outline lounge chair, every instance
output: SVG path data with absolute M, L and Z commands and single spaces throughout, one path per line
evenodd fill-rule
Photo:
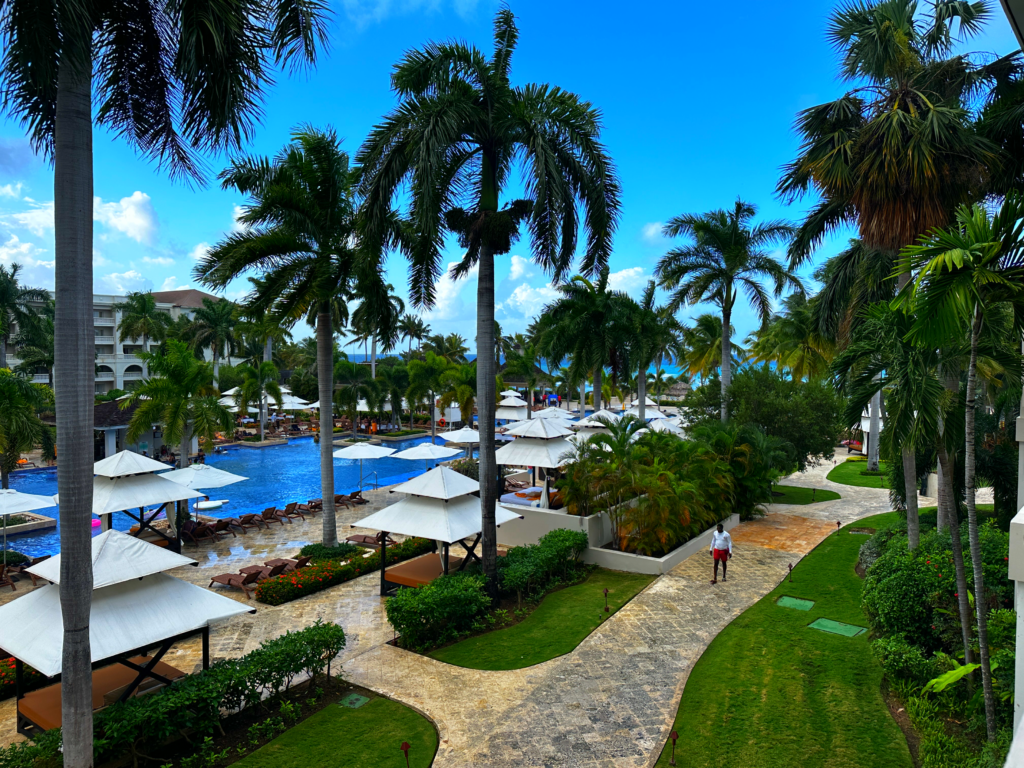
M 367 499 L 366 501 L 362 496 L 361 490 L 348 495 L 348 499 L 350 503 L 357 504 L 365 504 L 369 503 Z
M 356 534 L 347 538 L 346 542 L 374 549 L 380 548 L 380 534 L 376 535 Z M 389 546 L 394 546 L 396 543 L 389 535 L 385 543 Z
M 342 494 L 337 494 L 334 501 L 336 507 L 340 505 L 347 508 L 351 508 L 352 502 L 349 496 Z
M 296 511 L 306 514 L 312 517 L 315 517 L 316 513 L 322 511 L 322 505 L 314 505 L 310 503 L 299 503 L 296 508 Z
M 17 590 L 14 582 L 11 577 L 12 572 L 11 567 L 4 566 L 0 571 L 0 587 L 5 586 L 10 586 L 13 592 Z
M 31 577 L 33 586 L 36 586 L 41 577 L 26 571 L 27 568 L 34 566 L 48 559 L 51 555 L 47 555 L 32 559 L 29 563 L 17 566 L 9 566 L 7 570 L 9 574 L 25 574 Z
M 244 531 L 251 528 L 260 529 L 265 527 L 263 522 L 259 515 L 255 513 L 244 514 L 238 519 L 236 525 Z
M 238 537 L 231 527 L 234 518 L 224 518 L 218 520 L 213 527 L 213 532 L 216 537 L 225 536 L 229 534 L 233 537 Z
M 284 573 L 296 571 L 309 566 L 311 558 L 310 556 L 305 556 L 297 559 L 280 558 L 266 561 L 265 565 L 269 567 L 275 567 L 279 565 L 284 565 Z
M 299 518 L 305 521 L 305 516 L 298 509 L 298 502 L 292 502 L 287 504 L 283 510 L 278 510 L 277 513 L 279 517 L 283 517 L 291 519 Z
M 271 564 L 249 566 L 239 570 L 241 574 L 249 575 L 256 574 L 258 582 L 269 578 L 273 578 L 281 574 L 286 569 L 286 563 L 280 562 L 276 565 L 269 565 Z
M 218 575 L 212 578 L 209 587 L 210 589 L 215 583 L 230 587 L 241 589 L 249 600 L 251 598 L 250 588 L 259 580 L 259 573 L 244 574 L 240 573 L 227 573 Z
M 182 531 L 182 535 L 190 540 L 197 545 L 202 541 L 207 540 L 215 540 L 219 538 L 215 532 L 213 527 L 205 523 L 199 523 L 193 527 L 183 526 Z
M 264 523 L 268 524 L 272 522 L 276 522 L 283 525 L 282 519 L 278 516 L 278 512 L 276 506 L 265 509 L 261 514 L 260 518 Z

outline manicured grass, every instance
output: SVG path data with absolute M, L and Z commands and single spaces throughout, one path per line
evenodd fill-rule
M 859 548 L 868 538 L 844 529 L 831 535 L 793 569 L 793 582 L 785 581 L 737 618 L 717 636 L 697 662 L 687 682 L 674 726 L 679 735 L 675 761 L 688 768 L 910 768 L 912 762 L 903 734 L 890 715 L 880 691 L 882 669 L 871 653 L 867 633 L 849 639 L 808 628 L 819 617 L 864 627 L 868 623 L 860 607 L 861 581 L 854 571 Z M 776 606 L 775 601 L 784 595 L 816 601 L 809 612 Z M 895 513 L 865 518 L 857 526 L 879 528 L 896 520 Z M 656 765 L 669 765 L 669 744 Z
M 841 495 L 833 491 L 792 486 L 780 485 L 773 488 L 772 504 L 784 504 L 803 505 L 840 499 Z
M 585 581 L 547 595 L 536 609 L 522 621 L 512 626 L 472 637 L 429 654 L 438 660 L 458 666 L 484 670 L 508 670 L 528 667 L 570 652 L 600 624 L 656 578 L 651 576 L 598 569 Z M 604 613 L 605 599 L 603 591 L 609 589 L 608 601 L 612 613 Z
M 879 462 L 879 468 L 883 474 L 879 476 L 867 476 L 859 474 L 867 469 L 867 462 L 861 461 L 843 461 L 827 474 L 827 479 L 834 482 L 853 486 L 875 488 L 887 488 L 885 475 L 886 467 L 886 462 Z
M 405 768 L 406 764 L 400 745 L 404 740 L 410 744 L 409 763 L 413 768 L 427 768 L 433 761 L 438 745 L 437 733 L 431 722 L 411 709 L 388 699 L 377 697 L 357 709 L 350 709 L 333 703 L 287 731 L 255 752 L 234 764 L 238 768 L 332 768 L 373 766 L 377 768 Z

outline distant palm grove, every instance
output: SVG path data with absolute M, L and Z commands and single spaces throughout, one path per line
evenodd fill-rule
M 880 478 L 900 519 L 866 572 L 864 602 L 890 698 L 920 732 L 923 766 L 995 765 L 1010 743 L 1015 642 L 1004 553 L 1018 498 L 1016 419 L 1020 416 L 1024 317 L 1024 58 L 1019 50 L 1002 56 L 960 53 L 998 10 L 992 2 L 869 0 L 839 3 L 825 26 L 846 93 L 796 114 L 797 153 L 779 172 L 776 195 L 796 208 L 791 220 L 766 219 L 752 199 L 709 200 L 702 211 L 674 210 L 661 231 L 667 245 L 647 283 L 634 295 L 615 289 L 610 266 L 624 200 L 618 169 L 602 139 L 600 96 L 517 79 L 519 28 L 509 6 L 498 9 L 486 48 L 451 39 L 407 51 L 390 72 L 395 105 L 352 150 L 311 111 L 271 155 L 247 154 L 273 70 L 315 65 L 327 41 L 327 6 L 318 0 L 212 3 L 217 13 L 185 13 L 179 4 L 145 0 L 126 17 L 109 4 L 1 2 L 3 104 L 55 170 L 56 293 L 25 284 L 18 265 L 0 267 L 0 476 L 4 489 L 22 454 L 36 446 L 59 461 L 63 650 L 63 766 L 93 765 L 90 640 L 93 407 L 101 400 L 139 409 L 129 435 L 158 422 L 187 465 L 190 438 L 208 443 L 252 410 L 262 432 L 283 391 L 317 404 L 323 547 L 338 546 L 332 436 L 336 418 L 433 433 L 456 425 L 479 429 L 479 458 L 471 463 L 482 505 L 481 569 L 490 594 L 497 597 L 499 565 L 495 516 L 503 475 L 495 459 L 496 409 L 510 386 L 534 409 L 635 410 L 569 456 L 556 484 L 570 515 L 611 514 L 615 549 L 659 558 L 735 512 L 746 520 L 763 515 L 781 478 L 833 459 L 840 443 L 865 454 L 858 477 Z M 189 317 L 172 323 L 146 291 L 119 302 L 121 341 L 141 340 L 144 377 L 121 390 L 94 396 L 92 142 L 94 127 L 105 127 L 177 180 L 207 184 L 204 155 L 227 149 L 233 158 L 215 180 L 244 200 L 237 230 L 223 236 L 194 266 L 194 281 L 212 292 L 247 284 L 243 300 L 208 300 Z M 518 246 L 549 277 L 554 296 L 525 328 L 503 328 L 495 318 L 495 267 Z M 476 325 L 463 333 L 437 333 L 424 318 L 454 250 L 453 280 L 477 272 Z M 388 283 L 383 264 L 390 253 L 408 262 L 407 291 Z M 671 432 L 647 424 L 667 404 L 680 409 L 681 425 Z M 918 490 L 937 482 L 937 510 L 918 510 Z M 746 308 L 758 319 L 755 331 L 738 337 L 733 324 Z M 952 575 L 948 584 L 929 581 L 933 557 Z M 850 237 L 835 255 L 821 256 L 837 232 Z M 980 486 L 992 488 L 992 508 L 977 503 Z

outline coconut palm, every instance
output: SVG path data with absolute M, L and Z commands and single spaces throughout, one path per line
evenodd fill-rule
M 402 425 L 403 401 L 409 386 L 409 373 L 406 365 L 399 364 L 391 366 L 382 367 L 378 373 L 377 379 L 380 390 L 386 397 L 390 405 L 392 416 L 397 419 L 400 429 Z
M 236 342 L 234 330 L 238 322 L 236 308 L 233 303 L 225 300 L 212 300 L 204 298 L 202 306 L 195 309 L 190 330 L 192 344 L 197 348 L 209 348 L 212 354 L 213 372 L 213 385 L 215 389 L 219 388 L 219 365 L 221 357 L 228 355 Z
M 437 334 L 430 336 L 426 339 L 425 348 L 440 357 L 444 358 L 453 364 L 460 364 L 466 361 L 469 350 L 464 337 L 456 333 L 452 333 L 447 335 Z
M 724 423 L 728 418 L 727 391 L 731 383 L 731 318 L 739 292 L 744 293 L 763 323 L 771 316 L 771 301 L 761 282 L 770 280 L 777 299 L 786 288 L 802 293 L 802 285 L 798 277 L 772 256 L 771 251 L 791 238 L 794 230 L 790 224 L 782 221 L 771 221 L 753 225 L 753 219 L 758 209 L 753 205 L 738 199 L 731 210 L 717 210 L 698 215 L 684 214 L 671 219 L 662 230 L 667 237 L 685 236 L 690 240 L 686 245 L 670 250 L 660 261 L 655 271 L 661 286 L 673 292 L 670 307 L 677 311 L 681 306 L 709 302 L 718 306 L 722 317 L 721 387 L 722 395 L 721 417 Z
M 401 338 L 409 340 L 409 357 L 411 358 L 413 341 L 417 341 L 417 348 L 419 349 L 422 343 L 429 335 L 430 327 L 419 316 L 408 314 L 404 314 L 399 322 L 398 329 Z
M 341 408 L 346 410 L 353 425 L 356 424 L 358 404 L 360 400 L 368 400 L 372 399 L 374 384 L 368 367 L 346 360 L 342 360 L 335 364 L 333 376 L 337 386 L 334 396 L 334 402 Z
M 577 247 L 579 228 L 584 232 L 582 273 L 592 274 L 607 261 L 619 206 L 619 189 L 613 166 L 599 140 L 600 116 L 596 108 L 571 93 L 546 84 L 511 85 L 511 59 L 519 38 L 514 17 L 509 8 L 501 8 L 494 19 L 494 53 L 489 59 L 479 50 L 460 42 L 445 42 L 409 52 L 395 68 L 391 80 L 400 103 L 371 133 L 360 152 L 369 234 L 381 238 L 392 199 L 411 187 L 409 218 L 417 236 L 406 252 L 411 262 L 410 295 L 418 306 L 432 305 L 446 232 L 456 234 L 467 254 L 453 272 L 458 278 L 478 266 L 476 349 L 488 351 L 479 356 L 480 466 L 483 528 L 482 560 L 491 590 L 496 590 L 496 529 L 494 518 L 498 476 L 494 456 L 495 361 L 489 351 L 494 348 L 494 256 L 509 253 L 523 223 L 530 231 L 533 256 L 559 282 L 569 272 Z M 502 192 L 518 188 L 513 173 L 521 169 L 526 199 L 502 201 Z
M 320 0 L 269 0 L 240 4 L 215 0 L 203 10 L 185 13 L 179 3 L 151 0 L 131 4 L 87 2 L 40 7 L 37 0 L 9 0 L 0 14 L 0 31 L 5 42 L 0 57 L 0 77 L 6 112 L 27 127 L 34 148 L 53 162 L 57 368 L 55 374 L 59 450 L 58 483 L 65 500 L 60 507 L 64 626 L 62 693 L 63 761 L 68 768 L 92 766 L 92 703 L 88 621 L 91 597 L 90 523 L 92 504 L 93 376 L 95 348 L 93 324 L 93 176 L 92 136 L 94 120 L 176 176 L 201 181 L 203 169 L 197 151 L 236 149 L 252 136 L 261 111 L 261 90 L 272 82 L 278 67 L 314 61 L 317 46 L 325 39 L 324 7 Z
M 7 368 L 7 348 L 15 326 L 21 331 L 27 329 L 36 319 L 39 309 L 50 301 L 49 295 L 45 290 L 25 287 L 21 285 L 18 276 L 22 266 L 14 262 L 10 267 L 0 266 L 0 368 Z
M 477 387 L 476 370 L 476 362 L 450 366 L 440 377 L 442 391 L 440 397 L 440 406 L 443 411 L 455 404 L 459 408 L 461 420 L 465 426 L 471 426 L 476 400 Z
M 724 337 L 721 317 L 710 313 L 704 313 L 694 318 L 694 324 L 683 329 L 686 351 L 682 361 L 689 376 L 699 376 L 703 382 L 721 368 L 722 342 Z M 730 344 L 730 350 L 732 354 L 731 366 L 738 366 L 747 353 L 743 348 L 736 344 Z M 735 330 L 730 329 L 730 335 Z
M 17 355 L 21 362 L 15 367 L 15 371 L 31 377 L 41 368 L 47 372 L 49 386 L 53 388 L 54 352 L 54 302 L 48 299 L 40 309 L 33 320 L 19 326 L 18 333 L 14 340 L 17 351 Z
M 246 414 L 253 405 L 257 406 L 259 414 L 260 441 L 265 439 L 265 424 L 268 418 L 268 399 L 273 398 L 279 409 L 282 405 L 282 392 L 278 381 L 279 373 L 272 361 L 262 361 L 255 365 L 243 365 L 236 372 L 242 376 L 242 382 L 234 398 L 239 413 Z
M 361 303 L 352 314 L 352 324 L 362 337 L 371 343 L 371 353 L 369 357 L 371 378 L 376 378 L 376 365 L 378 341 L 380 341 L 384 352 L 390 352 L 395 346 L 399 338 L 399 324 L 404 312 L 405 306 L 401 298 L 394 294 L 392 284 L 386 284 L 385 289 L 386 294 L 381 302 L 377 302 L 372 299 Z
M 539 382 L 541 372 L 538 365 L 540 358 L 537 346 L 524 338 L 522 344 L 517 345 L 515 349 L 511 351 L 506 364 L 505 373 L 511 374 L 510 378 L 521 379 L 525 382 L 527 393 L 527 418 L 532 420 L 532 415 L 534 396 L 534 391 Z
M 818 379 L 827 374 L 834 350 L 832 342 L 821 335 L 814 317 L 813 300 L 809 301 L 804 294 L 793 293 L 783 301 L 783 311 L 774 314 L 769 322 L 748 337 L 747 342 L 752 361 L 762 363 L 772 363 L 781 371 L 788 371 L 794 380 Z
M 416 359 L 409 361 L 409 384 L 408 397 L 410 401 L 420 402 L 425 398 L 429 399 L 429 410 L 431 421 L 431 431 L 432 437 L 436 436 L 436 425 L 435 412 L 438 394 L 442 389 L 442 378 L 446 371 L 453 365 L 446 359 L 427 349 L 422 360 Z
M 22 453 L 31 450 L 36 442 L 40 441 L 45 428 L 37 414 L 43 399 L 39 390 L 25 379 L 5 369 L 0 369 L 0 488 L 9 489 L 9 473 L 17 468 L 17 463 Z
M 152 291 L 132 292 L 127 294 L 124 301 L 115 303 L 112 308 L 121 314 L 118 324 L 118 342 L 141 340 L 141 351 L 149 353 L 149 340 L 163 342 L 166 338 L 168 329 L 172 322 L 169 312 L 158 309 Z
M 680 347 L 682 328 L 669 307 L 660 307 L 655 305 L 656 282 L 649 281 L 639 301 L 628 300 L 627 309 L 630 335 L 627 345 L 636 373 L 636 386 L 640 422 L 645 422 L 645 404 L 647 396 L 648 372 L 651 365 L 666 358 L 671 360 Z
M 934 231 L 917 245 L 904 249 L 899 267 L 901 273 L 917 275 L 902 291 L 896 304 L 915 309 L 916 321 L 908 336 L 924 344 L 943 344 L 959 336 L 967 328 L 970 336 L 970 355 L 967 371 L 965 437 L 965 480 L 968 523 L 976 596 L 984 595 L 981 547 L 977 522 L 975 456 L 975 414 L 979 345 L 984 324 L 994 313 L 1007 306 L 1013 309 L 1017 337 L 1024 328 L 1024 195 L 1015 192 L 1008 195 L 998 213 L 990 217 L 981 204 L 957 208 L 952 226 Z M 986 610 L 977 610 L 979 650 L 985 698 L 988 740 L 996 738 L 995 707 L 989 660 Z
M 256 335 L 270 338 L 272 330 L 302 319 L 315 321 L 321 436 L 333 433 L 333 323 L 341 310 L 337 297 L 358 293 L 369 308 L 384 303 L 387 293 L 380 271 L 379 253 L 364 249 L 359 239 L 354 192 L 355 174 L 333 131 L 304 127 L 293 132 L 291 141 L 273 159 L 257 157 L 238 159 L 220 175 L 224 187 L 235 189 L 251 198 L 242 217 L 248 228 L 216 245 L 195 268 L 199 282 L 220 289 L 245 272 L 259 273 L 246 302 L 263 329 Z M 321 489 L 324 506 L 321 537 L 326 547 L 337 543 L 337 526 L 334 505 L 334 471 L 331 440 L 320 440 Z

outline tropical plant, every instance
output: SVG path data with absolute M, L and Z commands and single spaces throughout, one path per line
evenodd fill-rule
M 387 283 L 384 295 L 361 303 L 352 314 L 351 322 L 354 329 L 359 332 L 361 338 L 371 343 L 371 353 L 369 357 L 371 378 L 376 378 L 378 342 L 381 342 L 382 349 L 386 352 L 391 351 L 397 343 L 399 336 L 399 324 L 404 312 L 404 302 L 396 295 L 392 293 L 394 287 Z
M 431 422 L 431 431 L 432 437 L 436 436 L 436 423 L 435 412 L 438 394 L 443 389 L 442 378 L 451 365 L 446 358 L 439 356 L 428 350 L 422 360 L 415 359 L 410 361 L 408 368 L 410 381 L 407 396 L 411 402 L 421 402 L 425 398 L 429 398 L 429 410 Z
M 967 370 L 965 434 L 965 480 L 969 535 L 976 592 L 984 589 L 976 508 L 975 437 L 975 406 L 979 345 L 984 324 L 1001 306 L 1013 308 L 1017 338 L 1024 329 L 1024 194 L 1012 193 L 1005 200 L 999 211 L 991 217 L 981 205 L 958 207 L 951 227 L 934 231 L 917 245 L 906 248 L 901 256 L 900 273 L 917 273 L 901 294 L 898 304 L 913 307 L 917 319 L 907 336 L 924 344 L 943 344 L 970 331 L 970 356 Z M 986 722 L 989 741 L 995 738 L 996 725 L 985 611 L 978 610 L 977 615 L 979 650 L 986 708 Z
M 13 263 L 8 267 L 0 265 L 0 369 L 7 368 L 7 348 L 15 325 L 19 331 L 26 331 L 36 320 L 40 308 L 50 302 L 50 296 L 45 290 L 21 286 L 18 276 L 21 270 L 21 264 Z
M 525 340 L 509 353 L 504 373 L 515 379 L 524 381 L 527 391 L 527 418 L 532 419 L 534 396 L 534 390 L 538 385 L 542 371 L 539 367 L 540 356 L 537 345 Z
M 477 364 L 475 362 L 451 366 L 440 377 L 442 391 L 440 397 L 440 406 L 443 410 L 448 408 L 454 404 L 459 408 L 461 420 L 465 426 L 471 426 L 473 421 L 473 412 L 475 407 L 477 386 L 476 371 Z
M 43 402 L 40 390 L 23 378 L 14 374 L 10 370 L 0 368 L 0 488 L 9 489 L 9 473 L 16 469 L 22 453 L 31 450 L 36 442 L 41 440 L 44 427 L 37 414 Z
M 425 349 L 453 364 L 460 364 L 466 362 L 466 356 L 469 350 L 464 337 L 456 333 L 452 333 L 447 335 L 439 334 L 428 336 L 425 342 Z
M 682 327 L 676 320 L 670 308 L 655 306 L 656 281 L 649 281 L 639 301 L 630 300 L 627 304 L 627 324 L 630 334 L 626 344 L 633 363 L 633 370 L 637 371 L 636 382 L 639 418 L 642 422 L 646 420 L 646 408 L 648 373 L 650 366 L 656 362 L 673 359 L 681 350 Z
M 27 376 L 33 376 L 40 369 L 44 369 L 47 374 L 49 387 L 53 387 L 54 353 L 55 348 L 54 331 L 54 302 L 48 299 L 39 310 L 34 320 L 20 325 L 14 342 L 20 362 L 14 370 Z
M 242 377 L 242 382 L 234 399 L 240 413 L 246 414 L 253 405 L 257 406 L 259 416 L 260 442 L 265 439 L 265 424 L 268 418 L 268 401 L 271 397 L 280 409 L 283 403 L 281 389 L 278 381 L 279 375 L 276 367 L 271 361 L 263 361 L 256 365 L 245 365 L 240 367 L 239 372 Z
M 358 405 L 360 400 L 372 400 L 375 386 L 368 367 L 343 359 L 334 365 L 334 379 L 336 386 L 334 401 L 343 412 L 347 412 L 352 423 L 356 423 Z
M 342 311 L 337 297 L 358 292 L 368 309 L 386 303 L 387 289 L 380 273 L 379 252 L 364 249 L 359 239 L 354 190 L 356 175 L 334 132 L 305 127 L 294 131 L 291 141 L 273 159 L 256 157 L 239 159 L 221 174 L 222 184 L 249 196 L 250 203 L 241 217 L 249 229 L 235 233 L 211 250 L 195 269 L 199 281 L 222 289 L 238 276 L 251 270 L 262 275 L 252 281 L 253 289 L 246 302 L 269 329 L 303 319 L 315 325 L 321 435 L 330 435 L 333 427 L 334 322 Z M 321 491 L 324 502 L 322 544 L 332 546 L 338 542 L 334 504 L 334 470 L 331 440 L 320 440 Z
M 777 299 L 787 287 L 797 292 L 804 291 L 799 278 L 772 255 L 771 251 L 792 239 L 794 228 L 784 221 L 771 221 L 753 225 L 756 206 L 738 199 L 731 210 L 721 209 L 698 215 L 685 214 L 671 218 L 662 231 L 668 237 L 685 236 L 690 241 L 685 245 L 671 250 L 661 258 L 656 270 L 660 285 L 673 292 L 670 306 L 674 312 L 682 306 L 708 302 L 719 306 L 722 319 L 721 365 L 722 421 L 728 420 L 727 392 L 732 380 L 731 319 L 739 291 L 744 293 L 763 323 L 771 316 L 771 301 L 761 281 L 770 280 Z
M 495 478 L 481 483 L 483 567 L 493 594 L 496 589 L 496 528 L 494 518 L 498 474 L 494 459 L 495 361 L 489 351 L 494 349 L 494 256 L 509 253 L 523 223 L 529 228 L 533 255 L 558 283 L 571 268 L 581 226 L 586 238 L 581 272 L 591 275 L 607 262 L 619 207 L 619 188 L 611 162 L 599 140 L 600 116 L 595 108 L 572 93 L 547 85 L 513 86 L 510 81 L 511 58 L 519 38 L 514 17 L 509 8 L 501 8 L 495 16 L 493 57 L 458 41 L 435 44 L 408 53 L 394 69 L 391 82 L 400 102 L 371 133 L 360 152 L 369 236 L 383 240 L 392 199 L 411 187 L 409 219 L 416 234 L 406 251 L 411 263 L 410 295 L 417 306 L 431 306 L 446 232 L 454 233 L 467 254 L 452 273 L 458 278 L 478 266 L 477 330 L 478 374 L 481 478 Z M 521 169 L 527 198 L 502 203 L 502 192 L 514 187 L 514 170 Z
M 172 321 L 169 312 L 157 308 L 152 292 L 132 292 L 127 294 L 124 301 L 114 303 L 112 307 L 114 311 L 122 313 L 118 323 L 118 342 L 142 340 L 141 351 L 149 353 L 149 341 L 163 342 Z
M 197 348 L 209 348 L 212 354 L 213 372 L 213 387 L 219 389 L 219 367 L 221 358 L 230 353 L 236 342 L 234 330 L 238 322 L 236 308 L 233 303 L 225 300 L 214 300 L 203 298 L 202 306 L 195 309 L 190 329 L 192 345 Z
M 392 418 L 397 419 L 400 429 L 402 426 L 403 401 L 409 386 L 409 373 L 406 365 L 398 364 L 398 365 L 382 367 L 378 372 L 377 380 L 379 385 L 379 389 L 389 402 Z
M 685 346 L 682 361 L 688 374 L 700 378 L 702 382 L 716 374 L 721 366 L 722 341 L 725 336 L 722 330 L 722 322 L 719 316 L 709 313 L 704 313 L 695 317 L 692 326 L 684 327 L 682 332 Z M 730 345 L 731 367 L 739 367 L 741 361 L 747 354 L 746 350 L 734 342 Z M 729 328 L 730 335 L 734 332 L 734 328 Z
M 413 341 L 417 341 L 417 349 L 421 347 L 423 340 L 427 338 L 430 334 L 430 327 L 425 323 L 421 317 L 407 313 L 403 315 L 398 324 L 398 330 L 400 338 L 409 340 L 409 347 L 408 351 L 411 359 Z
M 746 339 L 751 359 L 756 362 L 774 364 L 778 369 L 786 371 L 795 379 L 820 378 L 827 375 L 834 350 L 834 344 L 820 333 L 813 313 L 813 299 L 809 301 L 803 293 L 793 293 L 783 300 L 783 311 L 773 314 L 770 320 Z

